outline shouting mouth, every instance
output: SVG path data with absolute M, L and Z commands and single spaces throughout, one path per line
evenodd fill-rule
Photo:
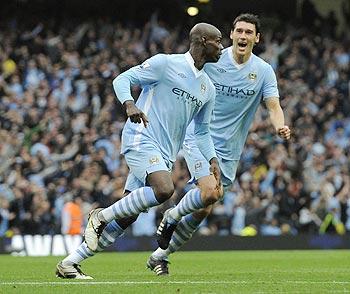
M 241 41 L 237 43 L 238 47 L 241 49 L 245 49 L 247 46 L 248 45 L 247 42 L 245 42 Z

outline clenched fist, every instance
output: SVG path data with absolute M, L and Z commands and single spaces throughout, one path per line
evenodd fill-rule
M 280 128 L 278 128 L 277 132 L 278 136 L 282 138 L 282 139 L 289 140 L 291 136 L 291 131 L 288 126 L 284 126 Z

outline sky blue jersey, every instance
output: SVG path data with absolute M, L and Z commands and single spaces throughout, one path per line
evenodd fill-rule
M 241 156 L 248 132 L 260 102 L 272 97 L 279 97 L 276 76 L 271 66 L 260 58 L 253 54 L 246 63 L 240 65 L 235 62 L 232 51 L 232 47 L 224 49 L 220 60 L 216 63 L 207 63 L 204 68 L 214 84 L 216 91 L 216 97 L 214 109 L 210 127 L 211 136 L 212 136 L 217 154 L 222 158 L 228 160 L 238 160 Z
M 142 91 L 135 105 L 147 115 L 149 123 L 146 129 L 143 124 L 135 124 L 128 119 L 123 130 L 122 153 L 126 153 L 129 150 L 140 150 L 144 144 L 153 144 L 160 150 L 164 158 L 174 162 L 185 137 L 186 128 L 193 118 L 195 125 L 195 134 L 198 146 L 205 157 L 208 161 L 216 155 L 214 147 L 209 131 L 209 126 L 215 98 L 215 87 L 203 69 L 199 71 L 194 65 L 194 60 L 189 52 L 185 54 L 173 54 L 169 55 L 159 54 L 152 57 L 140 65 L 134 67 L 119 75 L 112 83 L 117 96 L 121 103 L 132 99 L 130 85 L 138 85 L 142 87 Z

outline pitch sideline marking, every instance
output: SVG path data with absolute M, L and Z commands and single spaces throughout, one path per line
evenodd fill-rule
M 0 282 L 0 285 L 8 285 L 12 286 L 19 285 L 45 286 L 64 285 L 118 285 L 136 285 L 159 284 L 220 284 L 248 284 L 252 283 L 271 284 L 280 284 L 284 283 L 299 284 L 336 284 L 343 285 L 350 284 L 350 281 L 248 281 L 187 281 L 97 281 L 93 282 L 81 281 L 71 281 L 63 282 L 65 281 L 57 282 L 42 282 L 36 281 L 38 282 Z

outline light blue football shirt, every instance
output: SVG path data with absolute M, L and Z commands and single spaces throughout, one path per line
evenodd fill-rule
M 255 114 L 260 103 L 268 98 L 275 97 L 279 97 L 275 73 L 270 65 L 260 58 L 253 54 L 245 64 L 237 64 L 233 57 L 232 46 L 223 50 L 222 55 L 217 63 L 207 63 L 204 68 L 207 73 L 214 84 L 216 91 L 216 96 L 214 109 L 210 126 L 210 131 L 215 147 L 216 152 L 219 157 L 225 160 L 239 160 L 242 153 L 249 129 L 253 121 Z M 185 144 L 189 149 L 194 143 L 192 123 L 189 127 L 186 135 Z
M 228 160 L 238 160 L 242 153 L 249 129 L 254 119 L 255 114 L 260 103 L 268 98 L 275 97 L 279 97 L 276 76 L 271 66 L 261 58 L 253 54 L 245 64 L 237 64 L 233 57 L 232 47 L 224 49 L 220 60 L 216 63 L 209 63 L 205 65 L 205 70 L 213 82 L 216 89 L 216 97 L 214 109 L 210 127 L 211 135 L 213 139 L 217 154 L 222 158 Z
M 123 130 L 122 147 L 123 155 L 129 150 L 140 150 L 144 144 L 152 144 L 160 150 L 164 158 L 174 162 L 183 142 L 187 127 L 193 119 L 195 123 L 195 135 L 198 146 L 205 157 L 208 161 L 216 155 L 214 147 L 209 131 L 209 124 L 214 106 L 215 94 L 215 87 L 203 69 L 199 71 L 194 65 L 194 60 L 189 52 L 185 54 L 173 54 L 169 55 L 161 54 L 156 55 L 147 60 L 143 64 L 134 67 L 119 75 L 112 83 L 117 96 L 121 103 L 132 99 L 130 85 L 138 85 L 142 87 L 142 91 L 135 105 L 147 115 L 149 123 L 146 129 L 143 124 L 135 124 L 128 119 Z

